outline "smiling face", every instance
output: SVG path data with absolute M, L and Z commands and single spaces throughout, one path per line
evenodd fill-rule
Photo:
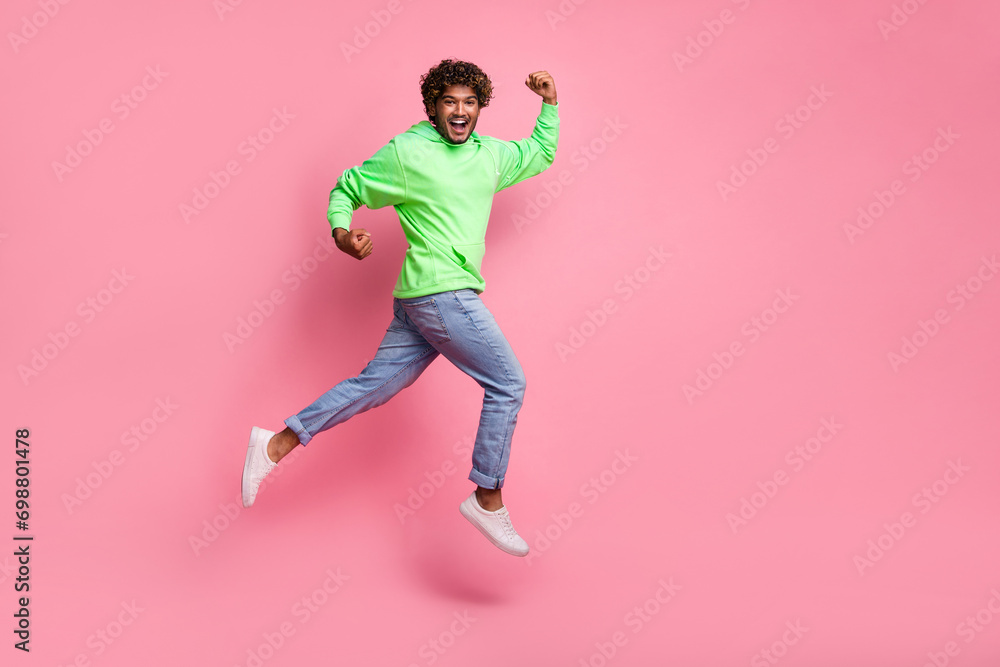
M 467 85 L 450 85 L 443 90 L 441 95 L 437 100 L 434 108 L 428 111 L 434 115 L 434 123 L 437 130 L 448 142 L 455 144 L 462 144 L 469 138 L 476 125 L 480 109 L 479 102 L 474 90 Z

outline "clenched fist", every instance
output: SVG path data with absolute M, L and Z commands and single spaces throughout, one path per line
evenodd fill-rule
M 544 102 L 553 105 L 557 104 L 557 95 L 553 77 L 546 71 L 538 71 L 530 74 L 526 78 L 525 83 L 531 90 L 542 97 Z
M 337 245 L 339 249 L 357 259 L 361 260 L 371 254 L 373 247 L 370 234 L 366 229 L 360 229 L 346 230 L 342 228 L 336 228 L 333 233 Z

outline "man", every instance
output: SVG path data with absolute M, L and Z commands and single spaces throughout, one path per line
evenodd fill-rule
M 421 91 L 427 118 L 395 137 L 360 166 L 345 170 L 331 193 L 328 216 L 338 248 L 360 261 L 372 253 L 372 235 L 365 229 L 350 229 L 353 212 L 363 204 L 372 209 L 394 205 L 409 245 L 393 294 L 393 319 L 372 361 L 358 376 L 342 381 L 298 414 L 285 420 L 286 428 L 277 434 L 257 427 L 252 428 L 242 481 L 243 506 L 251 507 L 262 479 L 297 445 L 307 445 L 316 434 L 383 403 L 414 381 L 440 353 L 475 380 L 485 392 L 469 477 L 478 487 L 460 506 L 460 512 L 498 548 L 515 556 L 526 556 L 529 546 L 515 531 L 501 496 L 517 415 L 522 404 L 525 382 L 521 366 L 490 312 L 479 298 L 486 285 L 480 271 L 485 249 L 485 235 L 494 193 L 548 169 L 556 152 L 559 122 L 554 80 L 545 70 L 529 74 L 524 83 L 543 100 L 531 137 L 507 142 L 474 132 L 480 112 L 492 99 L 492 81 L 476 65 L 462 61 L 444 60 L 421 77 Z

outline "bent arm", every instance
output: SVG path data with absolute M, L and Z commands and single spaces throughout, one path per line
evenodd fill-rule
M 405 179 L 394 142 L 389 142 L 361 165 L 345 170 L 331 191 L 327 217 L 336 238 L 338 228 L 349 230 L 354 211 L 362 205 L 372 209 L 403 203 L 406 194 Z

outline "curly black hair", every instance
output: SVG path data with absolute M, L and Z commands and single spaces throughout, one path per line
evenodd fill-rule
M 488 106 L 493 94 L 492 82 L 486 74 L 476 65 L 468 62 L 449 59 L 445 59 L 421 76 L 420 81 L 424 107 L 429 119 L 433 124 L 435 116 L 432 112 L 438 99 L 449 85 L 465 85 L 474 90 L 481 108 Z

